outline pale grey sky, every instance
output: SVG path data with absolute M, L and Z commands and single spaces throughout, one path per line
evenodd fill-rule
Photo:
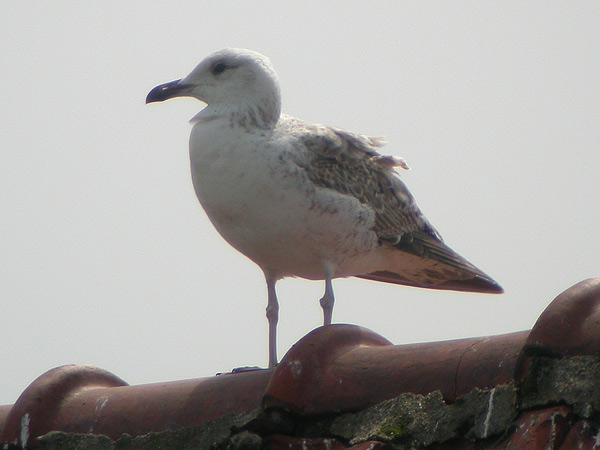
M 354 279 L 334 281 L 337 300 L 333 321 L 363 325 L 397 344 L 503 333 L 530 328 L 548 303 L 563 290 L 586 277 L 600 276 L 600 87 L 600 2 L 294 2 L 279 6 L 271 2 L 95 2 L 2 2 L 3 27 L 0 31 L 0 142 L 0 303 L 2 307 L 0 404 L 11 404 L 36 377 L 59 364 L 84 363 L 104 368 L 133 384 L 207 376 L 239 366 L 267 364 L 266 288 L 260 269 L 227 245 L 212 227 L 195 198 L 190 179 L 187 144 L 191 117 L 204 105 L 189 98 L 145 106 L 145 96 L 153 86 L 185 76 L 203 57 L 226 46 L 251 48 L 269 56 L 280 76 L 285 113 L 371 135 L 385 135 L 390 143 L 382 152 L 403 156 L 413 170 L 401 173 L 422 209 L 452 247 L 502 284 L 507 293 L 497 296 L 421 290 Z M 286 279 L 278 284 L 280 301 L 279 354 L 323 321 L 319 304 L 323 283 Z

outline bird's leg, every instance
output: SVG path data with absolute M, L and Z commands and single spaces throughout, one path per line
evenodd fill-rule
M 334 296 L 332 282 L 332 271 L 329 267 L 325 267 L 325 291 L 324 295 L 320 300 L 320 304 L 323 310 L 324 318 L 324 326 L 331 325 L 332 321 L 332 315 L 334 303 Z
M 279 307 L 275 287 L 277 279 L 265 272 L 268 294 L 268 303 L 266 309 L 266 315 L 268 320 L 269 328 L 268 338 L 269 340 L 269 368 L 273 368 L 278 364 L 277 355 L 277 348 L 276 344 L 277 336 L 277 328 Z

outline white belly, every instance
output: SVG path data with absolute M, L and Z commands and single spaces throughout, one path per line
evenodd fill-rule
M 273 271 L 278 277 L 295 276 L 312 279 L 324 279 L 323 264 L 327 263 L 335 269 L 335 276 L 346 276 L 366 273 L 376 269 L 375 255 L 369 256 L 377 246 L 376 236 L 371 230 L 374 218 L 372 211 L 359 204 L 357 200 L 320 188 L 315 188 L 304 176 L 302 170 L 279 153 L 262 145 L 253 146 L 252 141 L 243 149 L 235 147 L 235 136 L 226 139 L 226 133 L 220 133 L 221 140 L 211 136 L 210 142 L 217 142 L 210 149 L 202 145 L 207 132 L 218 133 L 218 128 L 197 130 L 198 124 L 192 133 L 190 144 L 190 154 L 194 187 L 199 200 L 219 233 L 235 248 L 258 264 L 261 268 Z

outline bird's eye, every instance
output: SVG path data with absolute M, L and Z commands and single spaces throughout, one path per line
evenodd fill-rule
M 212 70 L 212 74 L 214 75 L 218 75 L 225 71 L 227 68 L 226 64 L 222 62 L 219 62 L 213 66 Z

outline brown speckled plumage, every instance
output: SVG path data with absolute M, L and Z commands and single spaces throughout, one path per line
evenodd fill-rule
M 190 156 L 193 183 L 197 196 L 215 227 L 229 243 L 261 267 L 267 283 L 267 317 L 269 321 L 269 366 L 277 364 L 276 337 L 278 306 L 275 284 L 281 278 L 294 276 L 325 281 L 325 291 L 320 303 L 323 309 L 324 325 L 331 325 L 334 300 L 332 279 L 351 276 L 426 288 L 497 293 L 503 290 L 496 282 L 444 244 L 440 236 L 420 211 L 408 189 L 395 172 L 396 168 L 409 168 L 402 159 L 378 154 L 385 141 L 332 127 L 304 122 L 281 113 L 281 97 L 277 75 L 267 58 L 253 51 L 241 49 L 224 49 L 206 58 L 185 78 L 158 86 L 148 94 L 147 102 L 163 101 L 178 96 L 192 96 L 209 105 L 192 119 L 194 126 L 190 139 Z
M 385 144 L 385 140 L 357 134 L 332 127 L 306 123 L 286 115 L 290 130 L 309 154 L 299 165 L 305 169 L 306 175 L 314 185 L 354 197 L 361 203 L 370 207 L 375 213 L 374 230 L 382 246 L 437 262 L 428 269 L 423 269 L 418 277 L 419 282 L 411 281 L 401 274 L 390 271 L 360 275 L 364 278 L 395 283 L 414 285 L 420 283 L 429 288 L 448 288 L 444 283 L 449 278 L 466 280 L 477 277 L 487 280 L 491 279 L 461 256 L 444 244 L 440 235 L 421 212 L 409 190 L 394 169 L 399 168 L 407 170 L 408 166 L 403 159 L 379 154 L 377 150 Z

